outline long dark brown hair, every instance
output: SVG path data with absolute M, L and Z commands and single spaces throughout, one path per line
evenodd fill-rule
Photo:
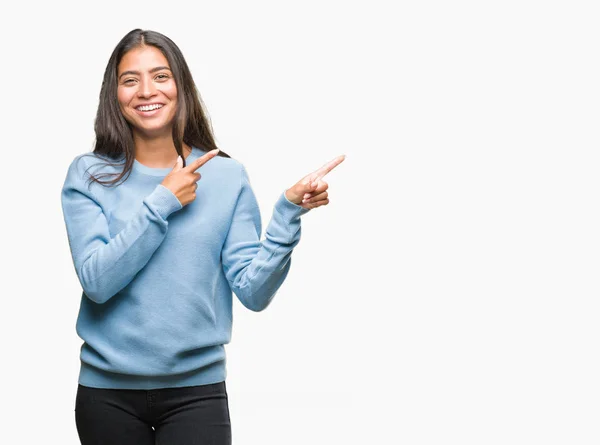
M 183 154 L 183 143 L 207 151 L 217 148 L 209 119 L 189 68 L 181 51 L 173 41 L 161 33 L 148 30 L 134 29 L 124 36 L 113 51 L 106 67 L 99 97 L 99 103 L 94 126 L 96 137 L 93 154 L 103 159 L 109 165 L 122 167 L 121 173 L 103 173 L 97 176 L 90 175 L 91 180 L 105 186 L 112 186 L 127 178 L 131 172 L 135 156 L 135 149 L 131 127 L 122 114 L 117 97 L 118 80 L 117 76 L 118 66 L 124 55 L 130 50 L 144 46 L 152 46 L 160 50 L 167 60 L 174 78 L 177 89 L 177 107 L 172 130 L 173 141 L 177 152 L 182 158 L 185 166 L 185 158 Z M 226 153 L 220 151 L 218 156 L 229 157 Z M 115 177 L 107 181 L 106 177 Z

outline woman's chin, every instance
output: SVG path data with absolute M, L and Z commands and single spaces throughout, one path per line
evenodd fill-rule
M 148 139 L 163 138 L 172 136 L 172 126 L 135 126 L 133 132 L 143 139 Z

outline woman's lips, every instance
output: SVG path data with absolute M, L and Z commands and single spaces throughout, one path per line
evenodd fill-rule
M 139 106 L 134 108 L 137 113 L 141 116 L 148 117 L 153 116 L 159 113 L 159 112 L 164 106 L 164 104 L 148 104 L 150 105 L 145 105 Z

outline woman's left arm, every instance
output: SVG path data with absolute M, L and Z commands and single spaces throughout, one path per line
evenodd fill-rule
M 243 166 L 241 172 L 241 186 L 229 231 L 222 250 L 222 259 L 224 271 L 231 288 L 245 307 L 254 311 L 260 311 L 266 308 L 285 279 L 290 268 L 292 251 L 299 241 L 301 232 L 301 216 L 311 209 L 328 204 L 327 191 L 328 185 L 322 180 L 323 176 L 344 160 L 342 156 L 327 164 L 320 169 L 305 177 L 280 196 L 275 205 L 272 216 L 265 233 L 265 239 L 261 242 L 261 219 L 258 204 L 249 182 L 247 174 Z

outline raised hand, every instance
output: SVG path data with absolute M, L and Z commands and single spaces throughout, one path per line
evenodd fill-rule
M 322 178 L 343 161 L 346 155 L 341 155 L 322 166 L 322 167 L 306 176 L 285 192 L 287 199 L 291 202 L 307 209 L 312 209 L 329 203 L 328 192 L 327 193 L 328 185 Z
M 197 182 L 201 177 L 200 173 L 195 171 L 218 154 L 219 149 L 214 149 L 194 161 L 184 168 L 183 166 L 183 160 L 179 157 L 171 172 L 164 178 L 161 184 L 173 192 L 183 206 L 188 204 L 195 200 L 196 196 L 196 190 L 198 186 Z

